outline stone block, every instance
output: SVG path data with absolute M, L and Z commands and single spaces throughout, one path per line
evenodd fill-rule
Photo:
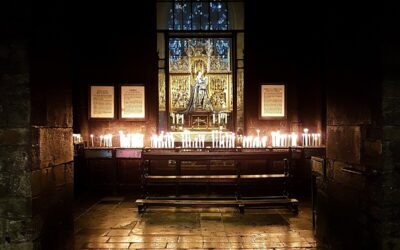
M 350 168 L 354 166 L 349 166 L 348 164 L 341 162 L 335 161 L 333 164 L 334 174 L 333 172 L 334 177 L 333 178 L 335 183 L 340 183 L 341 185 L 348 186 L 349 189 L 353 189 L 356 190 L 361 191 L 365 189 L 367 181 L 366 180 L 366 176 L 345 172 L 341 169 L 346 168 Z
M 383 249 L 400 249 L 400 238 L 396 237 L 386 237 L 383 239 L 382 248 Z
M 10 179 L 9 192 L 11 194 L 20 197 L 32 197 L 31 180 L 31 172 L 24 172 L 18 175 L 12 175 Z
M 60 186 L 65 185 L 66 181 L 65 180 L 65 165 L 63 164 L 55 166 L 54 166 L 52 171 L 53 171 L 52 177 L 53 175 L 54 179 L 54 183 L 56 187 L 56 188 Z
M 383 129 L 383 137 L 385 141 L 394 140 L 400 140 L 400 126 L 384 126 Z
M 7 96 L 16 98 L 15 97 L 19 96 L 24 98 L 29 97 L 29 74 L 27 73 L 21 73 L 13 74 L 7 73 L 9 74 L 1 74 L 0 77 L 0 93 L 7 93 L 6 97 Z
M 0 218 L 12 218 L 17 219 L 22 218 L 26 218 L 31 216 L 31 199 L 29 198 L 17 197 L 13 197 L 7 196 L 9 197 L 1 197 L 0 200 Z
M 382 85 L 383 91 L 383 96 L 386 98 L 399 98 L 400 96 L 400 82 L 398 81 L 384 81 Z
M 37 249 L 35 248 L 34 247 L 34 243 L 32 242 L 23 242 L 19 243 L 14 243 L 10 246 L 10 250 L 26 250 Z
M 360 150 L 361 146 L 361 134 L 359 126 L 327 126 L 327 158 L 347 162 L 351 164 L 360 164 L 361 154 Z
M 8 146 L 4 147 L 0 147 L 0 171 L 6 171 L 10 173 L 17 173 L 22 172 L 29 169 L 30 165 L 29 158 L 29 152 L 28 154 L 29 147 L 27 146 Z
M 30 227 L 30 219 L 26 219 L 22 220 L 10 220 L 8 224 L 8 233 L 10 240 L 11 245 L 17 244 L 23 242 L 27 242 L 31 240 L 31 231 L 32 231 Z M 17 248 L 13 248 L 11 249 L 15 249 Z
M 10 178 L 10 174 L 7 172 L 0 172 L 0 197 L 5 197 L 9 194 Z
M 400 98 L 384 98 L 383 100 L 382 107 L 382 111 L 384 123 L 386 125 L 400 125 Z
M 27 128 L 3 128 L 1 129 L 0 130 L 0 145 L 29 145 L 30 143 L 30 130 Z
M 30 114 L 31 116 L 30 104 L 29 99 L 26 101 L 19 101 L 17 104 L 11 105 L 7 108 L 7 126 L 10 127 L 28 127 L 30 123 Z
M 393 163 L 397 163 L 400 162 L 400 139 L 398 140 L 392 140 L 389 145 L 389 149 L 392 153 L 392 159 Z
M 40 128 L 39 143 L 39 153 L 40 167 L 45 168 L 51 166 L 59 165 L 64 163 L 71 162 L 73 159 L 72 128 Z

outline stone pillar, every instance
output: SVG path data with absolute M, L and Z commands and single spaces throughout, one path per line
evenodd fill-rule
M 400 39 L 393 31 L 396 27 L 395 21 L 396 17 L 389 5 L 385 11 L 384 26 L 382 27 L 383 35 L 382 39 L 383 41 L 381 51 L 381 61 L 383 77 L 382 90 L 383 145 L 382 143 L 383 158 L 381 174 L 381 190 L 379 193 L 382 201 L 381 206 L 381 215 L 380 220 L 382 223 L 381 231 L 382 237 L 382 249 L 400 249 L 400 152 L 400 74 L 399 70 L 400 66 Z
M 382 100 L 380 58 L 380 45 L 378 29 L 379 20 L 376 16 L 377 10 L 369 6 L 363 13 L 356 12 L 357 6 L 349 5 L 349 8 L 332 10 L 326 16 L 328 21 L 325 25 L 325 45 L 323 53 L 325 59 L 323 71 L 326 86 L 327 104 L 326 114 L 327 124 L 327 146 L 326 150 L 327 164 L 327 178 L 318 187 L 317 222 L 317 236 L 325 244 L 335 249 L 380 249 L 382 240 L 381 221 L 382 188 L 381 184 L 382 142 L 382 131 L 381 106 Z M 346 27 L 340 24 L 346 22 Z
M 73 172 L 71 83 L 68 41 L 61 28 L 59 35 L 48 34 L 63 26 L 55 24 L 47 26 L 50 22 L 42 23 L 35 20 L 36 27 L 32 27 L 32 4 L 13 4 L 5 7 L 0 19 L 0 27 L 2 34 L 0 41 L 0 249 L 73 249 L 72 241 L 68 238 L 72 230 Z M 37 16 L 43 17 L 46 11 L 42 8 L 38 8 Z

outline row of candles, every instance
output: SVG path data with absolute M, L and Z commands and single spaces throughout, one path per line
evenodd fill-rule
M 241 141 L 242 147 L 245 148 L 263 148 L 267 147 L 267 136 L 260 136 L 260 130 L 256 130 L 257 134 L 257 136 L 243 136 L 239 138 L 239 141 Z
M 192 134 L 190 131 L 186 130 L 182 132 L 182 148 L 205 148 L 205 136 L 204 134 L 196 133 L 198 134 L 193 136 L 195 137 L 192 139 Z
M 269 143 L 269 136 L 260 136 L 260 130 L 256 130 L 257 134 L 256 136 L 244 136 L 240 135 L 236 136 L 235 133 L 229 132 L 224 132 L 221 130 L 211 130 L 211 148 L 234 148 L 238 145 L 244 148 L 265 148 L 270 144 L 273 147 L 295 147 L 299 146 L 310 147 L 321 146 L 321 133 L 309 133 L 309 129 L 305 129 L 301 135 L 301 144 L 300 144 L 298 134 L 294 132 L 290 133 L 282 133 L 279 131 L 271 131 L 271 142 Z M 205 133 L 197 132 L 193 132 L 186 130 L 180 133 L 181 135 L 182 148 L 205 148 L 205 144 L 206 140 Z M 125 134 L 119 130 L 120 147 L 127 148 L 144 148 L 144 134 L 140 133 L 131 133 Z M 151 136 L 150 141 L 150 148 L 175 148 L 175 139 L 173 134 L 168 132 L 167 133 L 161 132 L 160 134 Z M 112 147 L 112 143 L 113 135 L 111 134 L 99 135 L 99 147 Z M 82 143 L 82 137 L 78 134 L 73 134 L 73 140 L 74 144 Z M 94 135 L 90 134 L 90 146 L 95 147 Z
M 163 130 L 160 135 L 152 135 L 150 139 L 151 144 L 151 148 L 174 148 L 175 142 L 174 136 L 170 133 L 168 133 L 168 132 L 164 134 Z
M 100 140 L 99 143 L 99 147 L 112 147 L 112 141 L 113 135 L 111 134 L 104 134 L 106 135 L 101 135 L 99 136 Z M 91 143 L 91 147 L 95 147 L 94 140 L 94 135 L 92 134 L 90 135 Z
M 212 133 L 212 148 L 235 148 L 236 146 L 236 142 L 235 138 L 236 138 L 235 134 L 231 132 L 223 132 L 220 130 L 213 130 Z
M 129 133 L 125 135 L 123 132 L 124 131 L 119 131 L 120 143 L 120 147 L 127 148 L 143 148 L 144 146 L 144 134 L 140 133 Z

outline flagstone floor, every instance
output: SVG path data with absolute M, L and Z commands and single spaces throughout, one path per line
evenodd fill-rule
M 317 249 L 317 243 L 313 235 L 310 203 L 300 203 L 299 214 L 295 215 L 286 209 L 246 209 L 244 214 L 240 214 L 236 208 L 188 208 L 156 207 L 148 208 L 144 214 L 138 214 L 133 198 L 121 197 L 105 197 L 90 206 L 76 210 L 74 229 L 75 249 L 188 249 Z

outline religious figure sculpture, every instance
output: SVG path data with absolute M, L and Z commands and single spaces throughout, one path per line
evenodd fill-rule
M 185 113 L 189 113 L 195 111 L 201 110 L 202 111 L 213 111 L 213 109 L 210 101 L 208 95 L 208 77 L 204 75 L 202 71 L 198 71 L 197 74 L 194 85 L 192 87 L 191 91 L 191 95 Z

